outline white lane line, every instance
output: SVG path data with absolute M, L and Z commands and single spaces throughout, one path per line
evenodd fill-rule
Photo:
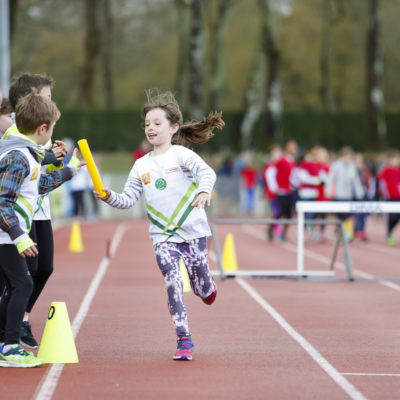
M 253 287 L 241 278 L 235 278 L 235 281 L 277 322 L 310 356 L 342 389 L 351 399 L 358 400 L 366 400 L 365 396 L 345 378 L 302 336 L 265 300 L 263 299 Z
M 115 252 L 127 228 L 124 224 L 119 224 L 110 244 L 110 257 L 104 257 L 100 263 L 97 271 L 89 287 L 77 313 L 73 321 L 71 328 L 73 333 L 74 339 L 77 337 L 80 328 L 89 310 L 91 304 L 110 263 L 111 259 Z M 47 373 L 42 379 L 34 394 L 33 399 L 36 400 L 51 400 L 65 364 L 53 364 L 49 369 Z
M 384 279 L 380 279 L 372 274 L 353 268 L 354 274 L 365 279 L 373 280 L 382 285 L 389 288 L 400 292 L 400 285 L 394 283 Z M 304 254 L 307 257 L 323 263 L 330 266 L 332 260 L 327 257 L 310 250 L 305 249 Z M 260 231 L 248 226 L 243 226 L 242 229 L 244 232 L 256 238 L 266 241 L 265 235 Z M 288 250 L 297 254 L 297 247 L 289 243 L 281 243 L 280 245 Z M 342 270 L 347 270 L 344 264 L 340 262 L 336 261 L 335 266 Z
M 370 376 L 387 377 L 400 377 L 400 374 L 379 373 L 341 373 L 342 375 L 353 376 Z

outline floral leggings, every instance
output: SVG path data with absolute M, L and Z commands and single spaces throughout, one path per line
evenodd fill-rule
M 180 272 L 180 258 L 182 257 L 187 269 L 192 289 L 194 294 L 202 298 L 206 298 L 215 290 L 216 286 L 209 270 L 208 259 L 208 253 L 206 245 L 206 238 L 205 237 L 185 242 L 180 243 L 170 242 L 166 242 L 158 243 L 154 246 L 157 262 L 164 277 L 168 298 L 168 307 L 174 323 L 177 337 L 191 337 L 189 330 L 186 309 L 183 300 L 183 284 Z

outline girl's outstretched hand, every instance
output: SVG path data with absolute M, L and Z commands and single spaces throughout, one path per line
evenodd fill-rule
M 195 200 L 192 204 L 193 207 L 202 208 L 206 207 L 205 206 L 205 205 L 210 206 L 211 200 L 211 194 L 206 192 L 200 192 Z
M 107 188 L 103 188 L 102 191 L 106 193 L 106 196 L 102 197 L 101 197 L 100 193 L 95 190 L 93 190 L 93 193 L 95 197 L 97 200 L 101 200 L 105 201 L 109 198 L 111 193 L 110 192 Z

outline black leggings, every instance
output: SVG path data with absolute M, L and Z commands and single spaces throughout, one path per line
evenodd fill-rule
M 15 344 L 19 343 L 20 331 L 25 310 L 33 288 L 33 281 L 28 269 L 26 259 L 19 254 L 14 244 L 5 244 L 0 246 L 0 268 L 3 274 L 6 287 L 0 302 L 0 341 L 4 341 L 7 344 Z
M 35 257 L 27 258 L 27 264 L 33 280 L 34 285 L 32 293 L 27 305 L 26 312 L 30 313 L 33 307 L 41 293 L 46 283 L 53 271 L 54 247 L 53 234 L 51 220 L 34 220 L 32 223 L 32 227 L 29 235 L 33 241 L 37 244 L 39 254 Z

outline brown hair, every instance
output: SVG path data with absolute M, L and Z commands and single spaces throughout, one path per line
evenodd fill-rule
M 33 91 L 18 101 L 15 114 L 17 127 L 20 132 L 24 134 L 33 133 L 40 125 L 45 124 L 49 126 L 60 118 L 60 112 L 54 102 L 38 94 L 38 90 L 33 90 Z
M 7 98 L 3 98 L 3 99 L 0 106 L 0 114 L 11 114 L 13 110 L 9 100 Z
M 53 90 L 54 83 L 54 79 L 50 76 L 39 74 L 25 73 L 14 79 L 10 87 L 9 94 L 9 100 L 14 110 L 19 100 L 19 99 L 25 96 L 35 89 L 39 92 L 44 87 L 48 86 Z
M 165 111 L 167 119 L 169 120 L 172 125 L 178 124 L 179 128 L 173 137 L 171 141 L 182 145 L 186 143 L 197 144 L 201 144 L 205 143 L 214 136 L 213 129 L 216 128 L 221 130 L 225 124 L 221 117 L 222 117 L 222 112 L 212 112 L 205 118 L 201 121 L 194 121 L 183 123 L 183 117 L 178 104 L 173 93 L 169 91 L 160 94 L 157 89 L 153 89 L 146 91 L 147 102 L 143 110 L 144 118 L 148 112 L 154 109 L 159 108 Z

